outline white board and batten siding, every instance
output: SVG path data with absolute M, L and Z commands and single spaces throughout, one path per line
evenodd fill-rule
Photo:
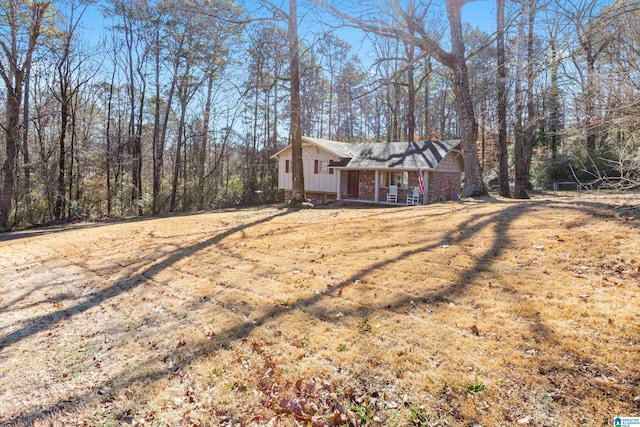
M 303 144 L 303 161 L 304 179 L 305 191 L 336 193 L 336 181 L 338 174 L 336 173 L 331 174 L 328 165 L 330 160 L 337 160 L 335 156 L 315 146 Z M 292 189 L 292 166 L 291 162 L 292 156 L 291 148 L 289 148 L 279 157 L 278 178 L 279 188 L 284 189 Z M 287 173 L 287 160 L 289 163 L 289 170 Z M 316 169 L 316 160 L 318 164 Z

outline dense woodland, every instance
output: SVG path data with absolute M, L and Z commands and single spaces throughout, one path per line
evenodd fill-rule
M 639 153 L 640 9 L 635 2 L 504 0 L 485 2 L 495 18 L 491 26 L 464 21 L 460 12 L 467 0 L 426 2 L 385 0 L 260 2 L 235 3 L 231 0 L 48 1 L 6 0 L 0 4 L 0 134 L 0 229 L 58 221 L 153 214 L 278 201 L 276 162 L 269 157 L 290 142 L 292 93 L 299 93 L 301 134 L 346 141 L 385 141 L 462 138 L 467 171 L 466 196 L 495 190 L 504 196 L 523 198 L 534 188 L 548 188 L 553 181 L 581 181 L 594 187 L 638 188 Z M 290 72 L 294 57 L 299 73 Z

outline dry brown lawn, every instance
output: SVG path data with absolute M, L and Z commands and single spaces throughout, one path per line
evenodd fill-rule
M 589 195 L 579 197 L 538 196 L 529 201 L 486 199 L 417 207 L 316 209 L 293 212 L 269 208 L 229 211 L 21 232 L 0 236 L 0 425 L 235 425 L 360 425 L 611 426 L 614 416 L 640 415 L 640 215 L 637 196 Z

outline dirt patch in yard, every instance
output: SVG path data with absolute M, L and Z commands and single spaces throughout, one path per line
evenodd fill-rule
M 415 425 L 530 425 L 535 426 L 610 425 L 614 417 L 640 414 L 640 214 L 637 196 L 584 195 L 580 198 L 540 196 L 526 202 L 491 198 L 418 207 L 317 209 L 292 212 L 270 208 L 210 213 L 8 234 L 0 236 L 0 423 L 11 425 Z

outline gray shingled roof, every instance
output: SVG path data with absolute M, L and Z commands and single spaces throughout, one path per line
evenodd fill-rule
M 394 142 L 386 143 L 365 143 L 355 144 L 353 151 L 353 156 L 345 168 L 364 169 L 395 168 L 402 169 L 434 169 L 448 153 L 460 144 L 460 140 L 449 140 L 445 141 Z

